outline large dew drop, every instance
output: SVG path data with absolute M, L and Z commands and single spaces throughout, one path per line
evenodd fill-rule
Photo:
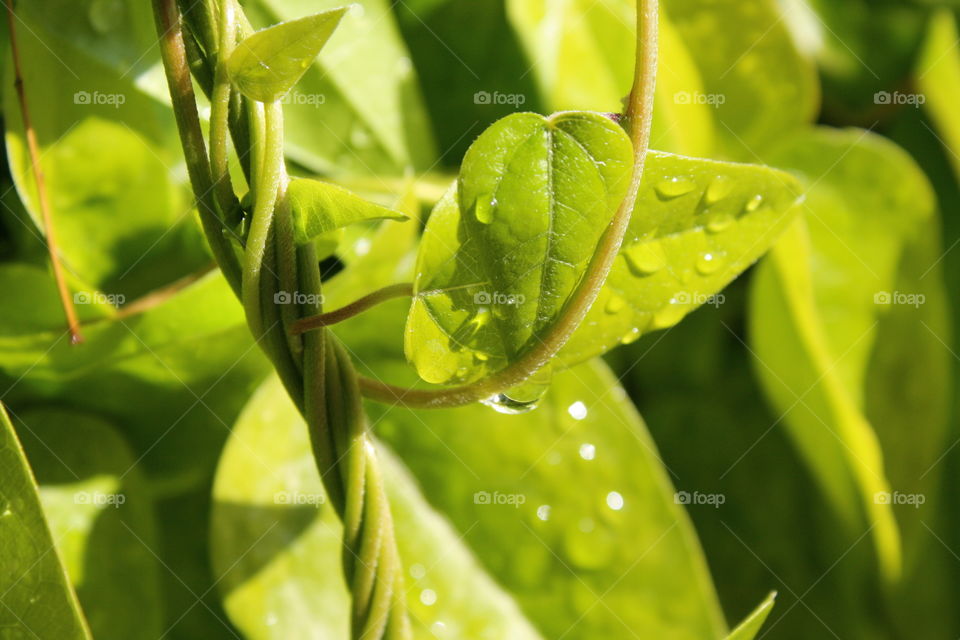
M 484 197 L 482 196 L 477 199 L 474 212 L 477 221 L 483 224 L 490 224 L 493 220 L 494 214 L 494 210 L 497 204 L 496 198 L 490 197 Z
M 659 271 L 666 265 L 667 259 L 662 247 L 657 242 L 639 242 L 626 247 L 623 251 L 626 260 L 631 270 L 636 274 L 640 276 L 644 276 L 651 275 Z
M 674 177 L 660 181 L 654 188 L 661 200 L 670 200 L 691 193 L 697 186 L 691 179 L 683 177 Z
M 499 413 L 515 415 L 529 412 L 537 408 L 539 402 L 548 390 L 553 375 L 549 365 L 540 370 L 524 383 L 505 392 L 496 394 L 480 402 L 490 407 Z
M 707 205 L 712 205 L 727 197 L 731 192 L 733 188 L 733 181 L 724 176 L 717 176 L 708 186 L 704 195 L 704 200 Z

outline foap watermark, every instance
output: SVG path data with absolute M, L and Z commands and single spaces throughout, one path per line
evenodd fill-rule
M 725 303 L 725 295 L 721 293 L 711 294 L 684 292 L 679 292 L 673 297 L 672 304 L 691 305 L 708 305 L 717 308 Z
M 491 492 L 485 491 L 479 491 L 474 494 L 473 502 L 477 505 L 504 505 L 511 506 L 518 508 L 526 502 L 526 496 L 523 494 L 512 494 L 502 493 L 498 491 Z
M 75 293 L 73 300 L 75 305 L 109 305 L 117 308 L 123 305 L 126 299 L 123 294 L 109 294 L 97 291 L 81 291 Z
M 675 504 L 684 505 L 703 505 L 712 506 L 717 509 L 726 502 L 726 498 L 724 494 L 720 493 L 702 493 L 698 491 L 689 492 L 685 491 L 679 491 L 674 494 L 674 500 Z
M 874 94 L 874 103 L 877 105 L 906 105 L 918 107 L 926 103 L 926 96 L 922 94 L 903 93 L 899 91 L 890 92 L 884 91 L 880 91 Z
M 512 94 L 495 91 L 491 92 L 485 91 L 479 91 L 474 94 L 473 99 L 475 105 L 510 105 L 516 107 L 523 105 L 526 101 L 526 95 L 517 93 Z
M 510 294 L 494 291 L 495 292 L 481 291 L 474 295 L 474 303 L 481 306 L 496 305 L 500 305 L 519 306 L 525 304 L 525 296 L 521 294 Z
M 914 494 L 909 494 L 901 493 L 897 491 L 891 492 L 878 492 L 874 494 L 874 503 L 880 505 L 905 505 L 912 506 L 917 509 L 926 502 L 925 494 L 920 493 Z
M 281 505 L 310 506 L 318 507 L 326 502 L 326 498 L 324 494 L 320 493 L 305 493 L 297 491 L 280 491 L 274 494 L 273 500 L 275 504 Z
M 111 106 L 118 108 L 126 103 L 126 96 L 122 93 L 103 93 L 99 91 L 90 92 L 81 90 L 75 93 L 73 97 L 74 104 L 79 105 L 100 105 Z
M 679 105 L 688 105 L 692 104 L 703 105 L 718 107 L 726 103 L 726 94 L 718 93 L 708 93 L 681 91 L 675 93 L 673 97 L 675 103 Z
M 274 294 L 274 304 L 281 305 L 297 304 L 300 305 L 322 305 L 324 302 L 324 296 L 320 294 L 305 293 L 297 291 L 290 292 L 286 291 L 279 291 Z
M 891 292 L 887 291 L 879 291 L 874 294 L 874 304 L 883 306 L 900 305 L 912 306 L 918 308 L 925 303 L 926 299 L 925 295 L 920 293 L 911 293 L 896 291 Z
M 126 496 L 121 493 L 113 493 L 80 491 L 74 494 L 74 504 L 91 504 L 97 506 L 110 506 L 118 508 L 126 502 Z
M 326 104 L 326 98 L 325 94 L 318 93 L 314 94 L 295 92 L 289 92 L 281 99 L 281 103 L 285 105 L 294 105 L 318 107 Z

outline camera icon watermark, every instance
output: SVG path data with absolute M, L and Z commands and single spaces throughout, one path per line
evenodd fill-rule
M 81 90 L 76 92 L 73 97 L 74 104 L 79 105 L 100 105 L 111 106 L 118 108 L 127 102 L 125 94 L 119 93 L 104 93 L 97 91 L 90 92 Z
M 880 505 L 903 505 L 912 506 L 917 509 L 926 502 L 925 494 L 920 493 L 916 494 L 905 494 L 897 491 L 891 492 L 876 492 L 874 495 L 874 503 Z
M 897 291 L 890 292 L 888 291 L 879 291 L 874 294 L 874 304 L 882 306 L 903 305 L 918 308 L 926 303 L 926 295 L 919 293 L 909 293 Z
M 674 94 L 673 99 L 676 105 L 688 105 L 693 104 L 710 106 L 716 108 L 726 103 L 726 98 L 725 94 L 719 93 L 705 93 L 699 92 L 679 91 Z
M 477 505 L 502 505 L 511 506 L 518 508 L 526 502 L 526 496 L 523 494 L 507 494 L 496 491 L 492 492 L 482 491 L 474 493 L 473 502 Z
M 912 106 L 916 108 L 926 103 L 926 96 L 923 94 L 903 93 L 899 91 L 890 92 L 884 91 L 880 91 L 874 94 L 874 104 L 879 105 L 905 105 Z
M 481 90 L 475 93 L 473 97 L 474 104 L 479 105 L 509 105 L 515 107 L 519 107 L 526 103 L 526 95 L 517 93 L 513 94 L 503 93 L 496 91 L 490 92 Z
M 274 294 L 274 304 L 279 305 L 288 305 L 292 304 L 318 306 L 324 304 L 324 296 L 321 294 L 310 294 L 297 291 L 290 292 L 286 291 L 279 291 Z
M 123 305 L 126 299 L 125 295 L 121 294 L 108 294 L 97 291 L 79 291 L 74 294 L 73 301 L 75 305 L 109 305 L 117 308 Z
M 674 494 L 674 503 L 680 505 L 703 505 L 712 506 L 717 509 L 726 502 L 726 496 L 721 493 L 702 493 L 698 491 L 689 492 L 685 491 L 679 491 Z
M 524 295 L 520 294 L 508 294 L 500 292 L 479 291 L 474 296 L 474 304 L 481 306 L 499 305 L 502 306 L 519 306 L 524 304 L 526 299 Z

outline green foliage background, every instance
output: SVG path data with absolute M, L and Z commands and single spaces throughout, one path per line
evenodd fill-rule
M 482 405 L 427 412 L 369 402 L 370 420 L 381 441 L 418 638 L 796 638 L 957 638 L 960 553 L 955 369 L 960 229 L 960 59 L 956 12 L 946 2 L 841 0 L 664 0 L 652 148 L 665 153 L 654 153 L 625 251 L 588 320 L 555 364 L 548 392 L 530 414 L 501 415 Z M 339 638 L 347 636 L 347 594 L 340 572 L 340 524 L 323 498 L 302 424 L 249 335 L 240 307 L 213 265 L 196 217 L 155 41 L 149 3 L 124 0 L 33 0 L 16 5 L 18 46 L 64 264 L 84 327 L 85 344 L 70 346 L 48 261 L 8 56 L 3 89 L 6 162 L 0 180 L 0 396 L 10 419 L 0 427 L 0 637 L 81 638 Z M 441 199 L 471 143 L 494 122 L 517 111 L 620 111 L 634 65 L 633 6 L 625 0 L 400 0 L 362 0 L 346 13 L 325 49 L 285 101 L 287 159 L 301 177 L 322 177 L 407 214 L 412 222 L 370 221 L 390 212 L 366 203 L 343 215 L 363 223 L 332 232 L 308 217 L 310 203 L 327 196 L 306 186 L 303 226 L 320 225 L 327 308 L 334 309 L 381 285 L 424 280 L 417 246 L 456 253 L 458 237 L 436 221 L 458 218 L 463 200 Z M 394 382 L 447 381 L 486 348 L 482 331 L 462 351 L 422 338 L 444 323 L 416 316 L 419 299 L 391 301 L 334 329 L 365 373 Z M 248 0 L 243 7 L 258 27 L 339 6 L 330 0 Z M 696 261 L 706 252 L 731 258 L 717 272 Z M 478 183 L 495 171 L 481 161 L 463 168 Z M 696 215 L 722 189 L 711 225 Z M 511 355 L 505 352 L 468 373 L 478 376 Z M 440 273 L 443 286 L 457 284 L 457 274 Z M 804 199 L 786 210 L 795 188 Z

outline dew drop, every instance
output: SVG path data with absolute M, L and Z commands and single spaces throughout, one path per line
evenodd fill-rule
M 424 589 L 420 594 L 420 601 L 426 606 L 431 606 L 435 604 L 437 600 L 437 595 L 435 591 L 431 589 Z
M 746 213 L 752 213 L 758 210 L 765 200 L 761 194 L 756 194 L 745 203 L 744 209 Z
M 638 275 L 645 276 L 655 273 L 662 269 L 666 264 L 666 256 L 660 245 L 656 243 L 649 242 L 645 243 L 636 243 L 628 247 L 624 250 L 624 254 L 629 267 Z
M 719 233 L 729 228 L 735 220 L 730 214 L 719 214 L 709 220 L 706 226 L 708 232 L 713 233 Z
M 724 176 L 717 176 L 708 186 L 705 192 L 704 196 L 705 204 L 712 205 L 727 197 L 731 193 L 733 186 L 733 182 L 728 178 Z
M 655 312 L 651 324 L 651 329 L 661 329 L 670 327 L 678 323 L 687 313 L 688 307 L 676 298 L 672 298 L 669 304 Z
M 605 312 L 609 314 L 615 314 L 621 311 L 626 305 L 626 301 L 620 296 L 615 294 L 611 294 L 605 306 Z
M 623 345 L 627 345 L 631 344 L 635 342 L 639 339 L 641 335 L 641 330 L 637 327 L 633 327 L 625 334 L 620 338 L 620 343 Z
M 480 196 L 476 202 L 474 212 L 477 221 L 483 224 L 489 224 L 493 221 L 494 213 L 494 209 L 497 204 L 497 200 L 493 198 L 484 197 Z
M 537 518 L 542 521 L 548 521 L 550 517 L 551 513 L 551 505 L 540 505 L 537 509 L 536 514 Z
M 618 511 L 622 509 L 624 505 L 624 498 L 618 491 L 612 491 L 607 494 L 606 499 L 606 504 L 611 510 Z
M 569 406 L 567 410 L 570 416 L 576 420 L 582 420 L 588 415 L 588 410 L 585 404 L 581 401 L 576 401 Z
M 687 194 L 691 192 L 696 188 L 696 184 L 688 178 L 680 177 L 673 177 L 661 181 L 655 187 L 655 191 L 662 200 L 670 200 Z
M 579 449 L 579 454 L 581 458 L 585 460 L 590 461 L 594 460 L 596 455 L 596 449 L 594 444 L 588 443 L 583 443 Z
M 539 402 L 548 389 L 552 376 L 552 372 L 548 366 L 540 370 L 524 383 L 505 392 L 496 394 L 480 402 L 492 408 L 499 413 L 511 415 L 526 413 L 536 409 Z
M 706 276 L 716 272 L 722 264 L 722 260 L 721 255 L 707 252 L 700 255 L 696 262 L 696 270 L 702 275 Z
M 419 580 L 423 578 L 426 574 L 426 568 L 421 564 L 417 563 L 409 566 L 409 572 L 412 578 Z

